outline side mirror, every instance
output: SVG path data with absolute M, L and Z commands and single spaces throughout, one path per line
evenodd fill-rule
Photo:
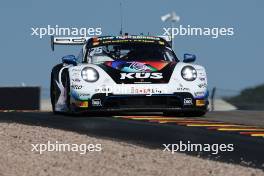
M 187 63 L 194 62 L 196 60 L 196 56 L 194 54 L 190 54 L 186 53 L 185 55 L 184 53 L 184 57 L 183 62 Z
M 75 66 L 77 65 L 77 60 L 75 56 L 73 55 L 68 55 L 63 57 L 62 58 L 62 63 L 68 64 L 71 65 L 71 64 Z

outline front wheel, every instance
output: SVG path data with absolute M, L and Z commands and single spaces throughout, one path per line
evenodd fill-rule
M 66 107 L 68 111 L 68 113 L 72 113 L 71 103 L 70 98 L 70 80 L 68 71 L 67 70 L 65 77 L 65 90 L 66 102 L 65 100 Z
M 58 90 L 56 88 L 56 82 L 54 78 L 54 74 L 52 72 L 51 74 L 50 89 L 50 97 L 52 108 L 53 113 L 55 114 L 59 113 L 55 110 L 55 104 L 57 100 L 58 96 Z
M 66 113 L 71 112 L 70 99 L 70 81 L 69 76 L 68 69 L 63 70 L 62 74 L 60 76 L 59 73 L 62 68 L 62 66 L 63 65 L 59 64 L 53 68 L 51 73 L 50 90 L 50 96 L 52 108 L 53 113 L 56 114 Z M 59 104 L 60 107 L 58 112 L 56 109 L 56 104 L 59 102 L 57 101 L 60 101 Z M 61 82 L 59 82 L 60 78 L 61 76 Z

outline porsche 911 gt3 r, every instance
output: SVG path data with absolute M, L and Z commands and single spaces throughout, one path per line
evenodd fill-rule
M 168 37 L 163 37 L 127 35 L 121 36 L 106 36 L 86 38 L 52 37 L 51 45 L 54 51 L 54 45 L 82 45 L 80 53 L 76 58 L 73 54 L 62 57 L 62 63 L 57 65 L 52 69 L 51 78 L 50 94 L 53 111 L 54 113 L 63 112 L 69 113 L 131 111 L 137 111 L 162 112 L 166 114 L 175 114 L 182 113 L 187 116 L 200 116 L 206 114 L 208 103 L 208 96 L 206 72 L 203 66 L 192 64 L 195 60 L 195 55 L 185 53 L 183 63 L 178 59 L 171 47 Z

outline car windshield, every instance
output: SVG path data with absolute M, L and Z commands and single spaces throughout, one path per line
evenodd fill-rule
M 177 57 L 175 55 L 172 50 L 168 47 L 158 45 L 144 44 L 137 44 L 133 45 L 129 44 L 122 44 L 114 45 L 110 44 L 112 45 L 107 45 L 95 47 L 89 49 L 87 55 L 87 61 L 91 63 L 101 63 L 107 61 L 121 60 L 130 61 L 147 61 L 178 61 Z

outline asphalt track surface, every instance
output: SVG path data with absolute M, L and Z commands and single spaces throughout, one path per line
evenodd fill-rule
M 131 143 L 149 148 L 159 148 L 163 149 L 163 144 L 173 144 L 181 141 L 185 142 L 189 141 L 194 144 L 234 144 L 235 151 L 231 152 L 221 152 L 216 155 L 206 152 L 184 152 L 190 155 L 198 155 L 205 158 L 229 163 L 233 163 L 257 168 L 264 169 L 264 112 L 250 111 L 233 111 L 229 112 L 215 112 L 209 113 L 204 117 L 196 118 L 168 117 L 164 117 L 157 114 L 146 115 L 142 114 L 120 114 L 113 116 L 96 116 L 98 117 L 76 116 L 54 115 L 49 112 L 0 112 L 0 122 L 18 123 L 35 126 L 40 126 L 77 132 L 81 134 L 88 134 L 100 138 L 104 138 Z

